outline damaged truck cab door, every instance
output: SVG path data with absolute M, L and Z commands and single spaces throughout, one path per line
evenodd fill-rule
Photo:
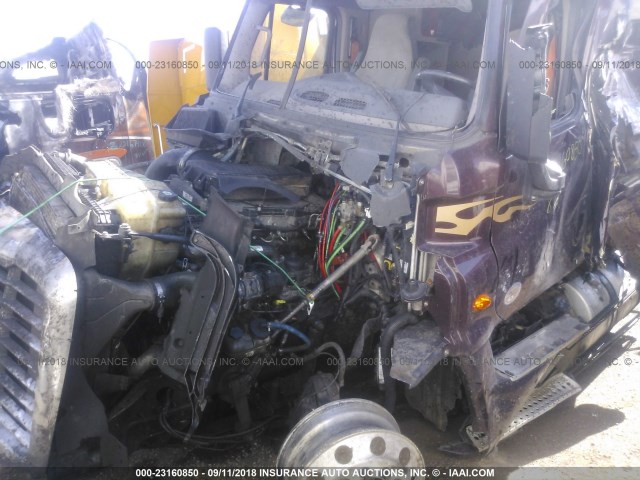
M 511 37 L 520 36 L 516 41 L 510 40 L 506 46 L 503 89 L 505 93 L 501 137 L 504 153 L 500 185 L 497 194 L 503 204 L 493 215 L 491 242 L 497 257 L 499 273 L 496 308 L 500 317 L 507 318 L 549 287 L 558 282 L 584 260 L 584 248 L 591 211 L 589 207 L 591 158 L 587 153 L 588 127 L 583 105 L 577 92 L 584 86 L 578 62 L 583 53 L 585 25 L 589 25 L 592 13 L 576 0 L 546 7 L 534 16 L 535 0 L 530 5 L 526 21 L 519 32 L 511 25 Z M 562 68 L 558 65 L 573 65 L 577 68 Z
M 553 104 L 553 98 L 547 94 L 549 81 L 544 70 L 538 66 L 547 62 L 547 52 L 550 41 L 550 31 L 554 28 L 550 23 L 527 28 L 524 48 L 513 41 L 508 42 L 507 53 L 507 78 L 504 137 L 507 152 L 528 164 L 531 187 L 543 195 L 547 192 L 559 192 L 564 186 L 566 176 L 562 166 L 556 161 L 548 158 L 551 138 L 550 133 Z

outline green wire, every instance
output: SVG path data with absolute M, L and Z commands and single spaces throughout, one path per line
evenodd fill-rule
M 336 239 L 335 246 L 336 246 L 340 245 L 340 241 L 344 235 L 345 231 L 343 228 L 338 234 L 337 238 Z
M 283 268 L 270 258 L 259 250 L 258 247 L 250 246 L 250 249 L 258 254 L 272 265 L 289 280 L 289 281 L 298 291 L 302 296 L 306 298 L 306 293 L 297 283 Z
M 260 251 L 258 247 L 250 246 L 251 250 L 257 253 L 264 259 L 273 266 L 281 273 L 285 276 L 285 277 L 297 290 L 303 297 L 306 297 L 306 293 L 284 269 L 269 257 Z M 185 204 L 193 209 L 202 216 L 206 216 L 206 213 L 201 210 L 191 203 L 182 197 L 178 196 L 179 199 Z
M 178 195 L 178 197 L 181 201 L 181 202 L 190 207 L 202 216 L 206 216 L 206 213 L 201 210 L 197 207 L 182 197 Z
M 333 208 L 330 213 L 331 213 L 331 218 L 330 227 L 325 245 L 325 258 L 328 253 L 329 248 L 331 240 L 333 236 L 337 222 L 337 215 L 335 215 L 335 211 Z
M 69 189 L 80 183 L 87 182 L 107 181 L 114 180 L 129 180 L 135 178 L 129 177 L 118 177 L 116 178 L 81 179 L 76 180 L 63 188 L 45 200 L 40 204 L 22 216 L 1 229 L 0 230 L 0 237 L 2 235 L 14 227 L 24 219 L 28 218 L 42 208 Z M 179 195 L 178 198 L 185 204 L 190 207 L 202 216 L 206 216 L 206 213 L 201 210 L 191 203 Z
M 325 265 L 325 268 L 328 272 L 331 264 L 335 258 L 344 247 L 350 243 L 360 232 L 364 226 L 367 220 L 362 220 L 353 232 L 337 247 L 335 249 L 333 253 Z
M 258 253 L 260 256 L 277 269 L 280 273 L 284 275 L 287 280 L 293 285 L 302 296 L 306 298 L 306 293 L 288 273 L 279 265 L 269 257 L 260 251 L 258 247 L 250 246 L 250 249 L 254 252 Z M 197 207 L 182 197 L 178 196 L 181 201 L 185 204 L 193 209 L 202 216 L 206 216 L 206 213 L 197 208 Z
M 344 234 L 345 229 L 341 229 L 337 236 L 335 244 L 336 246 L 340 245 L 340 241 Z M 336 297 L 340 298 L 340 296 L 337 291 L 334 285 L 332 285 L 332 289 L 336 296 Z M 338 251 L 340 250 L 336 250 L 334 251 Z
M 35 213 L 66 191 L 77 184 L 85 182 L 92 182 L 116 180 L 129 180 L 135 178 L 129 177 L 119 177 L 115 178 L 107 178 L 85 179 L 79 179 L 74 181 L 57 192 L 32 209 L 28 212 L 6 226 L 0 229 L 0 236 L 4 235 L 8 231 L 15 227 L 15 226 Z
M 134 179 L 130 177 L 119 177 L 115 178 L 80 179 L 78 179 L 69 184 L 20 217 L 1 229 L 0 230 L 0 237 L 24 220 L 28 218 L 39 210 L 71 188 L 83 182 L 92 182 L 116 180 L 123 180 Z M 255 247 L 251 246 L 251 250 L 257 253 L 282 273 L 298 291 L 304 297 L 306 297 L 306 293 L 281 266 L 264 254 Z M 202 216 L 206 216 L 206 213 L 199 209 L 194 205 L 178 195 L 178 197 L 181 201 L 193 209 Z
M 329 212 L 331 219 L 329 231 L 327 240 L 325 244 L 325 250 L 324 254 L 325 258 L 328 256 L 329 252 L 330 245 L 334 234 L 338 215 L 336 214 L 337 208 L 342 199 L 342 194 L 337 200 Z M 332 289 L 337 298 L 341 298 L 340 297 L 334 285 L 332 285 Z M 339 235 L 340 238 L 342 234 L 342 230 Z

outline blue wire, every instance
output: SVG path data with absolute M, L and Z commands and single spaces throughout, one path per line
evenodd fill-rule
M 289 325 L 278 322 L 269 322 L 267 327 L 279 330 L 283 330 L 288 332 L 296 336 L 302 340 L 306 345 L 310 345 L 311 343 L 310 339 L 303 333 L 297 329 Z

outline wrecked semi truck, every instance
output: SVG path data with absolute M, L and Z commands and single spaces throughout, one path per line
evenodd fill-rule
M 637 287 L 624 262 L 633 234 L 621 227 L 616 238 L 608 236 L 608 221 L 620 201 L 634 199 L 638 154 L 637 91 L 638 25 L 623 2 L 584 1 L 436 0 L 309 0 L 304 3 L 249 0 L 224 58 L 209 48 L 207 59 L 216 74 L 209 94 L 181 109 L 164 130 L 171 148 L 151 163 L 144 176 L 124 168 L 114 158 L 92 159 L 62 151 L 29 148 L 1 160 L 0 173 L 12 183 L 2 199 L 0 237 L 0 451 L 5 465 L 126 465 L 127 453 L 172 438 L 200 448 L 227 449 L 255 437 L 275 423 L 294 426 L 277 460 L 278 466 L 420 466 L 425 459 L 389 414 L 404 399 L 437 427 L 445 430 L 450 415 L 465 415 L 460 442 L 444 448 L 455 453 L 486 452 L 526 423 L 581 390 L 568 373 L 607 345 L 612 327 L 638 303 Z

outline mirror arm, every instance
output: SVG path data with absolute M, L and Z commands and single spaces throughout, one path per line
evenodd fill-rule
M 529 170 L 533 187 L 539 190 L 556 193 L 561 191 L 565 185 L 566 175 L 561 165 L 555 160 L 548 159 L 546 163 L 534 162 L 529 163 Z

